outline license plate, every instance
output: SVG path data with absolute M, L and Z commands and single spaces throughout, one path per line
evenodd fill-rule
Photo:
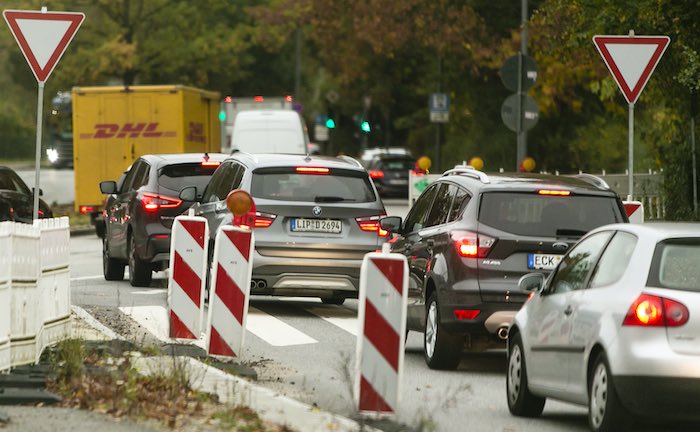
M 528 269 L 536 269 L 553 270 L 556 266 L 562 259 L 563 255 L 547 254 L 528 254 Z
M 333 233 L 340 233 L 342 228 L 342 224 L 340 220 L 316 219 L 307 219 L 297 218 L 291 220 L 290 225 L 291 231 L 296 232 L 310 232 Z
M 389 179 L 389 184 L 394 185 L 407 185 L 408 183 L 407 179 L 391 179 L 390 181 Z

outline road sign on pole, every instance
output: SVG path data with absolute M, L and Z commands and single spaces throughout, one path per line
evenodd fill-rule
M 35 166 L 35 174 L 33 219 L 38 219 L 38 208 L 40 189 L 40 168 L 43 102 L 44 84 L 60 59 L 86 16 L 82 13 L 66 12 L 48 12 L 46 6 L 39 11 L 3 10 L 3 16 L 38 82 L 37 124 Z
M 432 122 L 438 122 L 443 123 L 449 121 L 449 108 L 450 100 L 448 95 L 443 93 L 432 93 L 429 98 L 430 120 Z
M 629 105 L 628 148 L 628 200 L 632 200 L 634 194 L 633 183 L 634 113 L 634 105 L 670 42 L 670 38 L 666 36 L 636 36 L 631 29 L 628 35 L 597 35 L 593 37 L 593 42 L 623 94 Z

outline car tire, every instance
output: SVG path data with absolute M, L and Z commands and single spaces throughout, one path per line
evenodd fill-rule
M 104 238 L 102 242 L 103 246 L 102 256 L 103 260 L 103 272 L 105 280 L 114 281 L 123 280 L 124 276 L 125 268 L 125 264 L 118 260 L 109 256 L 108 243 Z
M 631 422 L 631 418 L 628 412 L 621 403 L 614 384 L 608 361 L 604 353 L 600 352 L 596 358 L 588 380 L 589 388 L 589 405 L 588 415 L 590 430 L 597 432 L 607 432 L 628 430 Z
M 442 328 L 436 292 L 433 292 L 429 298 L 427 305 L 424 333 L 424 355 L 427 365 L 432 369 L 436 369 L 451 370 L 456 369 L 460 362 L 464 340 L 462 336 L 452 334 Z
M 128 256 L 129 276 L 129 281 L 132 286 L 137 287 L 146 287 L 150 285 L 152 278 L 152 273 L 151 269 L 146 262 L 142 261 L 137 255 L 134 239 L 132 235 L 129 235 L 128 240 L 128 248 L 129 252 Z
M 331 297 L 329 298 L 321 298 L 321 300 L 323 304 L 332 305 L 341 305 L 345 302 L 345 298 L 341 297 Z
M 515 416 L 526 417 L 536 417 L 541 415 L 546 401 L 545 398 L 533 395 L 528 388 L 528 384 L 526 364 L 521 334 L 517 332 L 509 343 L 508 360 L 508 365 L 506 381 L 506 393 L 509 411 Z

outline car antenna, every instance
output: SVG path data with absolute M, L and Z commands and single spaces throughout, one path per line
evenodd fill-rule
M 305 162 L 310 162 L 312 160 L 309 154 L 307 153 L 306 157 L 304 159 Z

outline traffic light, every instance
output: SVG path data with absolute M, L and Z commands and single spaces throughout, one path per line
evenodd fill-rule
M 222 123 L 223 122 L 226 120 L 226 111 L 225 109 L 221 109 L 219 115 L 219 119 Z
M 370 123 L 368 121 L 364 120 L 363 119 L 360 126 L 362 131 L 366 133 L 370 133 L 371 131 Z
M 332 117 L 328 117 L 325 122 L 325 126 L 329 129 L 333 129 L 336 127 L 334 119 Z

